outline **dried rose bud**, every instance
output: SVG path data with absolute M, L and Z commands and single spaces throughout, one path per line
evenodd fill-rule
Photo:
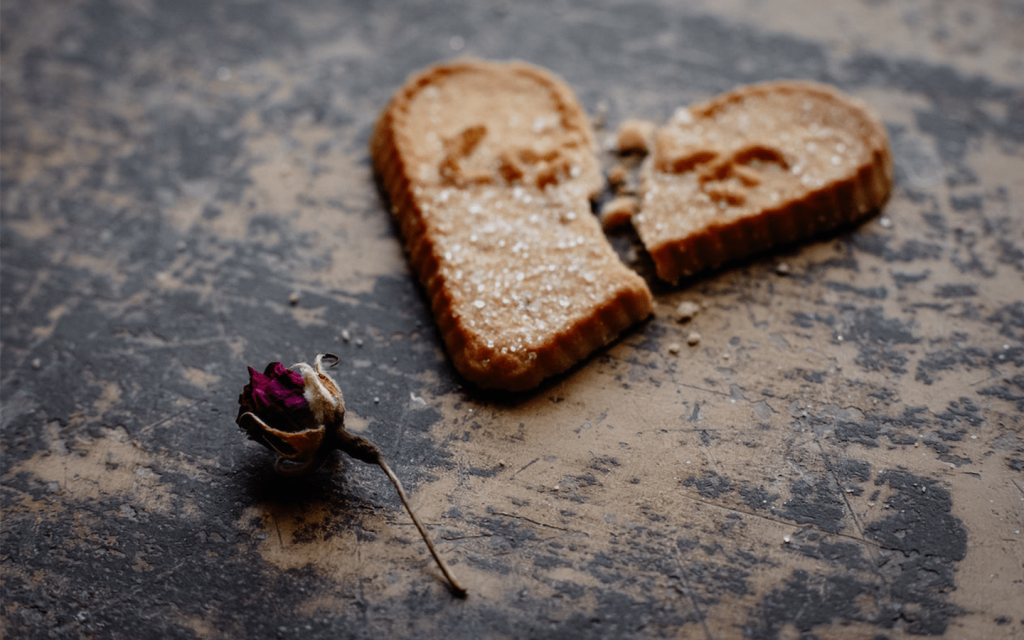
M 239 397 L 239 411 L 237 422 L 250 438 L 278 453 L 281 457 L 276 465 L 279 471 L 287 473 L 300 473 L 323 462 L 324 441 L 327 428 L 325 421 L 315 414 L 306 393 L 306 381 L 301 373 L 286 368 L 279 362 L 269 364 L 262 375 L 249 367 L 250 381 Z M 342 404 L 340 411 L 343 416 L 344 409 Z
M 380 466 L 394 485 L 403 504 L 456 595 L 465 596 L 466 591 L 456 580 L 435 549 L 425 530 L 410 505 L 401 483 L 384 460 L 378 447 L 367 439 L 349 432 L 344 429 L 345 406 L 342 394 L 335 380 L 322 370 L 323 360 L 332 361 L 332 367 L 338 363 L 338 357 L 332 354 L 318 354 L 312 366 L 301 362 L 287 369 L 279 362 L 269 364 L 262 375 L 249 366 L 250 381 L 239 397 L 239 412 L 236 421 L 249 437 L 279 454 L 275 468 L 280 474 L 297 475 L 318 468 L 334 450 L 338 449 L 361 461 Z

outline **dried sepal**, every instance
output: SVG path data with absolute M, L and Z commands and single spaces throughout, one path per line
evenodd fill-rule
M 339 358 L 332 354 L 318 354 L 315 359 L 313 367 L 306 363 L 298 363 L 292 366 L 291 370 L 301 376 L 304 383 L 304 396 L 315 421 L 329 430 L 343 429 L 345 409 L 344 399 L 341 392 L 333 378 L 323 371 L 322 365 L 324 360 L 332 361 L 330 366 L 334 366 L 339 362 Z
M 247 412 L 238 417 L 238 424 L 251 438 L 276 452 L 280 457 L 275 464 L 275 470 L 284 475 L 298 475 L 318 467 L 325 461 L 328 450 L 321 446 L 325 438 L 326 431 L 323 427 L 292 433 L 281 431 L 268 425 L 259 417 L 251 412 Z

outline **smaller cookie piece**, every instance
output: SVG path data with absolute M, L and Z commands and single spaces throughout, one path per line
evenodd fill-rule
M 775 245 L 797 241 L 863 217 L 886 202 L 893 184 L 893 165 L 887 135 L 881 121 L 862 103 L 827 85 L 801 81 L 781 81 L 743 87 L 680 111 L 656 133 L 653 151 L 642 168 L 641 211 L 632 218 L 637 232 L 653 259 L 659 277 L 669 282 L 764 250 Z

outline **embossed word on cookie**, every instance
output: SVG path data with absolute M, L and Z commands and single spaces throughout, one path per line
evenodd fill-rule
M 520 62 L 502 63 L 466 59 L 434 66 L 411 76 L 395 94 L 378 121 L 370 144 L 374 166 L 404 237 L 410 261 L 425 288 L 448 351 L 459 373 L 479 386 L 517 391 L 532 388 L 549 376 L 563 372 L 652 312 L 652 297 L 644 281 L 622 263 L 604 236 L 588 202 L 603 188 L 591 124 L 569 86 L 546 70 Z
M 783 81 L 743 87 L 680 111 L 656 134 L 654 151 L 642 170 L 641 212 L 632 219 L 639 235 L 654 260 L 659 277 L 673 283 L 681 277 L 759 252 L 775 245 L 800 240 L 865 216 L 885 203 L 893 185 L 893 165 L 885 128 L 864 104 L 829 86 L 803 81 Z

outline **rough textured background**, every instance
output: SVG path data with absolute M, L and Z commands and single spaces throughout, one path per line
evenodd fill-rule
M 1024 195 L 1024 5 L 1015 1 L 869 0 L 834 3 L 793 0 L 526 2 L 359 2 L 239 0 L 9 0 L 2 7 L 2 236 L 2 525 L 0 630 L 5 637 L 600 638 L 665 637 L 723 638 L 1024 637 Z M 677 107 L 744 83 L 784 77 L 828 81 L 871 103 L 889 127 L 898 186 L 886 209 L 860 226 L 671 287 L 656 285 L 657 317 L 538 392 L 510 398 L 484 395 L 461 384 L 448 362 L 369 170 L 366 143 L 376 114 L 406 75 L 430 62 L 462 54 L 529 60 L 563 75 L 591 113 L 605 111 L 609 131 L 627 116 L 663 120 Z M 284 482 L 271 474 L 272 456 L 244 438 L 233 421 L 247 365 L 310 360 L 319 351 L 337 352 L 351 426 L 381 445 L 471 596 L 453 600 L 380 470 L 341 459 L 306 480 Z M 645 274 L 651 269 L 632 237 L 613 242 Z M 683 299 L 704 307 L 688 326 L 672 318 Z M 684 345 L 693 329 L 703 334 L 698 346 Z

